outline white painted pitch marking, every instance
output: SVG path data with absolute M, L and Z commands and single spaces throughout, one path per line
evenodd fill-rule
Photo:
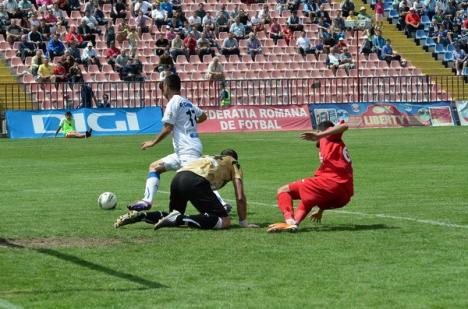
M 13 304 L 3 299 L 0 299 L 0 308 L 9 309 L 23 309 L 23 307 Z
M 434 225 L 439 226 L 450 228 L 457 228 L 468 229 L 468 225 L 464 225 L 456 224 L 445 222 L 437 221 L 433 220 L 419 219 L 408 217 L 395 216 L 391 215 L 381 214 L 373 214 L 361 212 L 342 210 L 334 210 L 327 213 L 341 214 L 345 214 L 359 216 L 371 217 L 389 219 L 414 222 L 422 224 Z M 264 206 L 277 207 L 277 205 L 266 203 L 251 201 L 249 199 L 248 203 Z M 169 192 L 163 191 L 157 191 L 165 194 L 169 194 Z

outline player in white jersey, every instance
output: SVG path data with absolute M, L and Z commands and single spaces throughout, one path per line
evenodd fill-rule
M 149 171 L 146 183 L 144 198 L 132 204 L 128 205 L 128 209 L 140 211 L 147 210 L 151 208 L 154 196 L 158 190 L 161 174 L 169 170 L 177 170 L 188 163 L 201 157 L 203 150 L 202 144 L 197 131 L 197 123 L 204 122 L 207 118 L 205 113 L 186 98 L 180 96 L 181 84 L 180 78 L 176 75 L 170 75 L 163 80 L 162 85 L 163 96 L 169 101 L 166 107 L 162 120 L 163 124 L 163 128 L 159 135 L 153 140 L 144 142 L 141 147 L 142 150 L 155 146 L 172 133 L 173 137 L 173 141 L 174 153 L 169 155 L 150 164 Z M 223 204 L 225 204 L 216 192 L 215 193 Z

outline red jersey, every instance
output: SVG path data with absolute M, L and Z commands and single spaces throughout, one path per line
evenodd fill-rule
M 320 146 L 320 158 L 321 164 L 314 176 L 331 180 L 337 183 L 352 183 L 353 177 L 352 161 L 347 148 L 342 139 L 342 133 L 328 136 L 319 140 Z

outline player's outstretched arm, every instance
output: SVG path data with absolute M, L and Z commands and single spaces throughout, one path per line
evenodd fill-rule
M 163 128 L 162 130 L 155 140 L 149 141 L 147 141 L 141 144 L 141 149 L 144 150 L 146 149 L 154 146 L 160 142 L 170 134 L 173 130 L 174 125 L 167 123 L 165 123 Z
M 199 117 L 197 117 L 196 121 L 197 123 L 201 123 L 205 121 L 207 119 L 207 115 L 203 112 Z
M 316 141 L 320 139 L 331 135 L 338 134 L 342 133 L 349 129 L 347 124 L 339 124 L 325 131 L 317 132 L 319 131 L 306 132 L 301 134 L 301 139 L 309 141 Z
M 313 222 L 321 223 L 321 218 L 322 220 L 323 212 L 326 210 L 318 208 L 320 209 L 319 210 L 312 214 L 310 217 Z
M 249 224 L 247 220 L 247 204 L 246 197 L 244 193 L 243 184 L 241 179 L 236 178 L 233 182 L 236 196 L 236 200 L 237 210 L 239 218 L 239 225 L 244 228 L 253 228 L 258 227 L 257 225 L 253 224 Z

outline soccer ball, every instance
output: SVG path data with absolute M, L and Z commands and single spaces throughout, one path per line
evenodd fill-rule
M 98 199 L 98 204 L 100 207 L 100 208 L 108 210 L 109 209 L 113 209 L 116 207 L 117 203 L 117 198 L 115 194 L 111 192 L 105 192 L 101 194 Z

